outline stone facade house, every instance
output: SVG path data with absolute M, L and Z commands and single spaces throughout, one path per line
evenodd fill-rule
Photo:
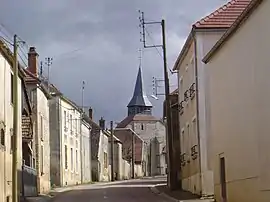
M 80 128 L 81 120 L 81 115 L 82 111 L 77 105 L 66 97 L 53 85 L 51 85 L 50 90 L 52 97 L 50 101 L 50 147 L 51 155 L 50 157 L 51 161 L 50 166 L 51 178 L 51 182 L 53 186 L 63 186 L 80 184 L 82 180 L 81 176 L 82 172 L 81 153 L 80 155 L 81 147 L 81 132 Z
M 123 170 L 122 166 L 123 162 L 122 150 L 123 146 L 121 140 L 119 139 L 114 135 L 113 138 L 113 166 L 114 176 L 114 180 L 120 180 L 124 179 L 123 174 Z M 111 166 L 111 170 L 112 168 L 112 161 L 111 156 L 112 158 L 111 147 L 111 137 L 109 139 L 109 163 Z M 112 179 L 111 172 L 110 174 L 110 179 Z M 111 132 L 109 131 L 107 132 L 111 135 Z
M 208 70 L 202 60 L 207 53 L 221 37 L 232 25 L 238 17 L 248 5 L 251 0 L 232 0 L 204 18 L 192 25 L 191 31 L 176 61 L 173 69 L 178 71 L 179 120 L 181 149 L 182 179 L 183 189 L 202 196 L 213 196 L 214 192 L 213 176 L 213 172 L 210 167 L 209 161 L 210 155 L 210 145 L 209 141 L 210 125 L 208 91 L 207 87 L 210 80 Z
M 33 150 L 34 154 L 33 163 L 29 164 L 34 164 L 37 172 L 37 190 L 39 194 L 44 194 L 49 192 L 51 188 L 50 177 L 50 133 L 49 107 L 49 102 L 50 96 L 45 86 L 39 77 L 38 64 L 38 54 L 34 47 L 30 47 L 28 55 L 28 67 L 24 71 L 26 75 L 25 81 L 26 83 L 27 89 L 32 105 L 33 110 L 32 116 L 34 127 L 34 133 Z M 28 163 L 26 160 L 26 165 Z
M 165 162 L 166 150 L 162 149 L 162 148 L 166 148 L 166 133 L 165 126 L 161 119 L 152 116 L 152 105 L 145 93 L 143 88 L 143 84 L 142 73 L 141 68 L 139 68 L 133 95 L 128 105 L 128 116 L 121 121 L 117 126 L 117 128 L 128 128 L 132 129 L 135 133 L 139 135 L 145 143 L 145 151 L 148 157 L 142 163 L 143 168 L 143 172 L 147 175 L 161 175 L 166 173 L 166 168 L 167 166 Z M 161 149 L 154 150 L 159 153 L 156 153 L 151 152 L 150 141 L 151 143 L 154 139 L 158 140 L 158 144 Z M 158 158 L 159 160 L 152 161 L 151 158 Z M 151 161 L 156 163 L 152 164 L 150 163 Z
M 270 31 L 270 24 L 268 23 L 270 6 L 270 1 L 266 0 L 252 0 L 244 11 L 231 27 L 212 48 L 203 60 L 206 64 L 209 73 L 208 90 L 207 98 L 210 108 L 210 129 L 211 159 L 210 164 L 214 174 L 214 188 L 216 201 L 238 202 L 242 201 L 249 202 L 266 202 L 270 201 L 270 173 L 269 169 L 270 165 L 269 146 L 270 138 L 269 134 L 270 128 L 269 122 L 270 116 L 270 111 L 268 106 L 270 101 L 270 93 L 268 89 L 270 82 L 269 77 L 270 73 L 269 62 L 270 43 L 269 39 Z
M 146 161 L 144 153 L 146 152 L 144 145 L 144 142 L 141 137 L 132 130 L 133 129 L 127 128 L 116 128 L 114 131 L 114 135 L 121 141 L 122 145 L 122 156 L 123 160 L 125 160 L 130 164 L 131 168 L 130 167 L 131 176 L 132 178 L 133 170 L 134 170 L 134 178 L 138 177 L 142 177 L 146 175 L 145 171 L 143 168 L 143 162 L 145 162 Z M 134 169 L 133 167 L 133 160 L 134 162 Z

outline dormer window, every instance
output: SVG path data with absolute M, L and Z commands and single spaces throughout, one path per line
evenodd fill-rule
M 144 126 L 145 125 L 141 124 L 141 130 L 144 130 Z

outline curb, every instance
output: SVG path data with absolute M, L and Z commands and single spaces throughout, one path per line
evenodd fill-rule
M 149 189 L 153 192 L 153 193 L 161 196 L 174 202 L 182 202 L 180 201 L 179 200 L 172 197 L 164 193 L 159 191 L 156 187 L 161 185 L 154 185 L 154 186 Z
M 173 202 L 213 202 L 216 200 L 212 199 L 195 199 L 183 200 L 179 200 L 172 197 L 164 193 L 159 191 L 157 188 L 157 186 L 161 186 L 165 184 L 158 184 L 156 185 L 155 185 L 151 187 L 150 188 L 150 189 L 153 193 L 161 196 Z

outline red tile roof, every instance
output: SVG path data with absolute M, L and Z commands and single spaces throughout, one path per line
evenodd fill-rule
M 233 35 L 240 27 L 250 16 L 254 10 L 256 10 L 259 5 L 264 1 L 262 0 L 251 0 L 250 3 L 245 10 L 233 24 L 224 34 L 220 39 L 207 54 L 203 59 L 203 62 L 207 63 L 214 55 L 219 50 L 222 48 L 223 44 L 225 44 Z
M 231 26 L 235 21 L 241 14 L 249 4 L 252 0 L 231 0 L 226 4 L 221 7 L 207 16 L 196 22 L 194 25 L 195 28 L 230 28 Z

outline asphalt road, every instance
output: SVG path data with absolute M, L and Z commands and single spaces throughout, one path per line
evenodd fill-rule
M 168 200 L 154 193 L 149 188 L 157 184 L 165 183 L 164 179 L 160 179 L 156 178 L 157 179 L 146 179 L 138 180 L 123 182 L 117 183 L 119 182 L 94 185 L 86 185 L 78 189 L 69 191 L 65 193 L 59 195 L 54 198 L 52 202 L 150 202 L 154 201 L 157 202 L 169 202 Z

